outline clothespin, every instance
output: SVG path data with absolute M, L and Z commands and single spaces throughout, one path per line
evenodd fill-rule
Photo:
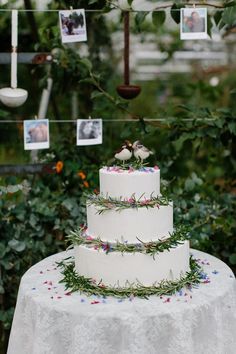
M 70 6 L 71 15 L 73 12 L 73 6 Z
M 88 119 L 92 119 L 91 115 L 90 117 L 89 115 Z
M 38 118 L 37 114 L 36 116 L 35 114 L 34 119 L 37 120 Z

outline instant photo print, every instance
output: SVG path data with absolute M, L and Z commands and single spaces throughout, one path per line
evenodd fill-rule
M 80 42 L 87 41 L 87 35 L 86 24 L 85 13 L 84 9 L 77 9 L 75 10 L 69 10 L 59 11 L 59 19 L 62 42 L 63 43 L 67 43 Z
M 43 149 L 49 148 L 49 120 L 47 119 L 37 119 L 35 120 L 25 120 L 24 123 L 24 149 L 26 150 Z
M 181 26 L 180 30 L 181 34 L 180 38 L 183 40 L 206 39 L 208 38 L 207 29 L 207 9 L 205 8 L 198 8 L 195 7 L 191 8 L 182 8 L 181 11 L 181 21 L 180 26 Z
M 91 145 L 102 144 L 102 119 L 78 119 L 77 122 L 77 145 L 82 146 Z

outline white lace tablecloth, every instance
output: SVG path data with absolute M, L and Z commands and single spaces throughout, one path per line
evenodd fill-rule
M 235 279 L 229 267 L 221 261 L 214 257 L 202 252 L 191 250 L 194 256 L 202 266 L 207 275 L 203 281 L 198 287 L 181 291 L 172 296 L 152 297 L 148 300 L 135 298 L 125 299 L 88 297 L 83 294 L 69 292 L 65 290 L 64 285 L 57 283 L 62 277 L 55 263 L 71 255 L 73 251 L 64 252 L 48 257 L 28 270 L 21 280 L 8 349 L 8 354 L 181 354 L 236 354 L 236 292 Z

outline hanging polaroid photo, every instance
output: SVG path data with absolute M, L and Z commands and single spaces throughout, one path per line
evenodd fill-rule
M 33 120 L 24 120 L 24 149 L 26 150 L 43 149 L 49 148 L 49 120 L 47 119 L 37 119 Z
M 84 9 L 76 9 L 74 10 L 69 10 L 59 11 L 59 19 L 62 42 L 62 43 L 66 43 L 79 42 L 87 41 L 87 35 L 86 24 L 85 13 Z
M 198 8 L 194 7 L 192 8 L 182 8 L 181 11 L 181 21 L 180 26 L 181 26 L 180 30 L 181 34 L 180 38 L 183 40 L 202 39 L 206 39 L 208 38 L 207 29 L 207 9 L 205 8 Z
M 77 121 L 77 145 L 82 146 L 91 145 L 102 144 L 102 119 L 80 119 L 78 120 Z

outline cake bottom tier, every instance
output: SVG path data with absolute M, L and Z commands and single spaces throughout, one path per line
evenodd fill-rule
M 96 280 L 96 282 L 101 282 L 107 286 L 116 286 L 127 287 L 133 283 L 137 284 L 139 282 L 145 286 L 150 286 L 163 280 L 177 280 L 189 270 L 189 241 L 184 241 L 183 243 L 172 249 L 159 253 L 154 256 L 140 253 L 126 253 L 112 252 L 107 254 L 101 250 L 96 250 L 83 245 L 75 246 L 75 268 L 79 275 Z

